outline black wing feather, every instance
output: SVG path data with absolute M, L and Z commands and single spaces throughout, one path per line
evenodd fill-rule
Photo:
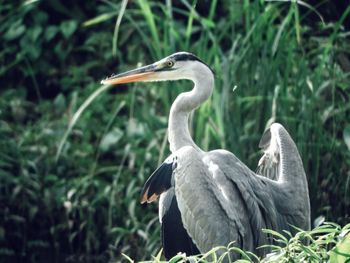
M 173 171 L 172 168 L 172 164 L 167 164 L 163 163 L 157 170 L 154 174 L 152 182 L 149 185 L 149 194 L 151 194 L 155 193 L 158 195 L 165 191 L 171 187 L 171 179 Z
M 148 179 L 144 185 L 141 194 L 141 203 L 147 202 L 151 202 L 156 200 L 160 194 L 168 190 L 171 186 L 174 163 L 174 159 L 172 162 L 163 162 L 152 174 Z
M 198 254 L 200 253 L 198 249 L 188 234 L 183 225 L 180 212 L 177 203 L 176 197 L 173 191 L 169 191 L 166 195 L 168 196 L 164 197 L 172 200 L 165 203 L 170 203 L 170 206 L 165 208 L 165 212 L 162 218 L 162 240 L 164 252 L 166 259 L 168 260 L 180 252 L 184 252 L 187 256 L 192 255 Z

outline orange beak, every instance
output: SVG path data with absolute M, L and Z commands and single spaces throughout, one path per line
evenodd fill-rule
M 128 71 L 127 72 L 112 76 L 101 81 L 101 84 L 106 85 L 113 85 L 126 83 L 137 82 L 150 81 L 155 74 L 157 66 L 153 64 L 151 65 L 145 66 L 140 68 Z

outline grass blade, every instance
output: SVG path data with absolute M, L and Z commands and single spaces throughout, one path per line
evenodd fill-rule
M 103 92 L 112 86 L 105 85 L 107 86 L 102 86 L 89 96 L 74 114 L 72 118 L 69 123 L 68 127 L 62 139 L 59 144 L 55 159 L 57 163 L 63 148 L 66 142 L 68 137 L 79 118 L 85 109 L 91 104 L 93 100 L 97 97 Z

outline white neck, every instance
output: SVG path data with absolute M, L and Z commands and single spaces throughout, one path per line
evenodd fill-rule
M 189 92 L 182 93 L 178 96 L 174 102 L 171 107 L 169 118 L 168 131 L 168 138 L 170 146 L 170 150 L 173 152 L 185 146 L 191 146 L 199 150 L 200 149 L 194 142 L 190 134 L 188 125 L 189 119 L 189 114 L 198 107 L 209 98 L 212 93 L 214 86 L 214 77 L 212 73 L 209 68 L 206 68 L 203 75 L 203 70 L 201 75 L 195 74 L 190 78 L 194 83 L 194 88 Z

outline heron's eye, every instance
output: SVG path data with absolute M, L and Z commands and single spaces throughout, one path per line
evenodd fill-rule
M 168 60 L 166 63 L 167 67 L 169 67 L 169 68 L 174 66 L 174 62 L 172 60 Z

